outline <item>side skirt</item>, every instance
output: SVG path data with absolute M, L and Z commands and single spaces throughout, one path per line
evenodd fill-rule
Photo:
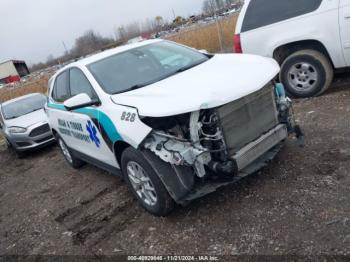
M 101 161 L 91 157 L 87 155 L 73 149 L 69 148 L 69 149 L 73 154 L 76 157 L 88 163 L 106 171 L 114 175 L 122 177 L 122 174 L 121 170 L 115 167 L 105 163 Z

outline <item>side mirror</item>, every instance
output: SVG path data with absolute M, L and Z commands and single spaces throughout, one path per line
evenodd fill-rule
M 79 94 L 73 97 L 72 97 L 64 102 L 64 105 L 67 110 L 70 111 L 81 108 L 94 105 L 97 105 L 98 103 L 97 101 L 93 101 L 87 94 L 83 93 L 81 94 Z

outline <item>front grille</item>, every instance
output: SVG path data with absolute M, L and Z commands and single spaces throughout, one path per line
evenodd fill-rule
M 255 140 L 279 124 L 278 117 L 278 113 L 276 107 L 274 89 L 271 83 L 269 84 L 262 89 L 252 94 L 223 106 L 218 109 L 218 115 L 219 115 L 229 155 L 233 155 L 246 145 Z
M 46 133 L 50 131 L 50 127 L 49 124 L 45 124 L 45 125 L 40 126 L 32 130 L 29 135 L 31 137 L 35 137 Z

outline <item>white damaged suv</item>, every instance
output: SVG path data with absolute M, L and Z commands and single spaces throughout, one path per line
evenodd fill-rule
M 200 52 L 194 49 L 163 40 L 151 40 L 120 47 L 89 57 L 67 66 L 54 75 L 49 83 L 49 98 L 47 109 L 50 124 L 65 157 L 71 166 L 78 168 L 85 162 L 91 163 L 112 173 L 123 177 L 143 207 L 152 214 L 160 216 L 167 215 L 177 203 L 184 204 L 257 171 L 269 162 L 279 150 L 289 134 L 295 133 L 297 137 L 302 138 L 301 129 L 294 124 L 290 110 L 290 101 L 284 94 L 283 86 L 272 81 L 279 72 L 279 66 L 274 60 L 252 55 L 219 54 L 213 55 Z

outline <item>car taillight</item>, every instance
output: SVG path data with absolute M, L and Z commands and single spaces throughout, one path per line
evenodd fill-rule
M 234 37 L 234 52 L 237 53 L 243 53 L 242 49 L 241 40 L 240 34 L 236 34 Z

